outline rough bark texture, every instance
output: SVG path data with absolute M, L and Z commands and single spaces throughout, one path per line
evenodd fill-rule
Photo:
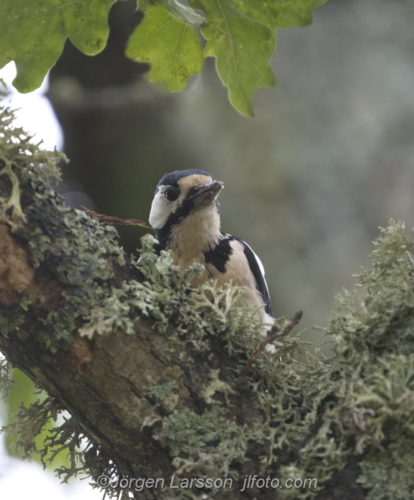
M 0 194 L 5 201 L 0 226 L 0 349 L 11 363 L 21 369 L 51 396 L 57 410 L 67 409 L 93 444 L 84 455 L 85 469 L 96 481 L 102 473 L 132 478 L 165 478 L 168 485 L 172 475 L 182 478 L 232 478 L 233 488 L 145 488 L 139 492 L 131 488 L 137 498 L 200 498 L 203 493 L 214 499 L 274 498 L 289 499 L 409 498 L 412 491 L 414 377 L 413 338 L 413 261 L 406 252 L 414 252 L 414 244 L 404 235 L 402 226 L 393 224 L 377 244 L 373 267 L 360 277 L 369 294 L 362 305 L 353 297 L 344 300 L 327 331 L 331 335 L 335 356 L 329 360 L 309 355 L 303 359 L 294 354 L 300 346 L 298 338 L 284 338 L 278 353 L 284 361 L 265 351 L 248 371 L 244 366 L 260 342 L 260 329 L 251 310 L 236 307 L 237 290 L 230 288 L 218 291 L 212 287 L 190 293 L 189 284 L 197 268 L 183 274 L 172 266 L 169 255 L 155 256 L 148 238 L 143 242 L 142 260 L 139 266 L 118 247 L 116 231 L 76 210 L 68 208 L 44 180 L 45 158 L 25 144 L 16 146 L 17 136 L 6 127 L 1 136 Z M 243 487 L 246 477 L 278 478 L 282 480 L 317 478 L 318 488 Z M 69 443 L 61 437 L 60 445 Z

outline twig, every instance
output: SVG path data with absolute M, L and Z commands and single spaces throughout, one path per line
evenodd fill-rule
M 153 229 L 148 225 L 143 221 L 134 219 L 124 219 L 113 216 L 106 215 L 97 213 L 83 206 L 81 207 L 88 216 L 98 218 L 101 223 L 111 225 L 130 225 L 144 227 L 144 228 Z
M 281 337 L 288 335 L 292 330 L 300 321 L 303 315 L 303 311 L 298 311 L 294 317 L 288 325 L 282 330 L 280 330 L 273 326 L 264 340 L 260 344 L 254 354 L 246 364 L 244 369 L 250 369 L 251 367 L 264 350 L 266 345 L 272 342 Z

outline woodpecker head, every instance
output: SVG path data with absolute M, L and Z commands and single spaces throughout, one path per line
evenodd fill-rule
M 217 198 L 223 186 L 222 182 L 217 181 L 209 174 L 201 170 L 191 169 L 190 170 L 176 171 L 163 176 L 157 186 L 154 199 L 152 203 L 149 221 L 156 233 L 162 248 L 172 236 L 173 230 L 178 231 L 180 226 L 194 231 L 194 238 L 200 226 L 213 230 L 219 230 L 219 207 Z

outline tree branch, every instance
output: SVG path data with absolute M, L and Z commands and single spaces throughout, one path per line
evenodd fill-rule
M 302 343 L 296 336 L 283 336 L 277 355 L 256 348 L 263 340 L 253 309 L 236 307 L 240 290 L 230 287 L 219 290 L 209 283 L 200 290 L 191 290 L 191 281 L 200 269 L 196 266 L 183 273 L 173 266 L 169 253 L 155 256 L 152 236 L 144 238 L 139 265 L 118 246 L 116 230 L 66 206 L 44 179 L 46 157 L 22 141 L 20 134 L 5 126 L 0 136 L 0 195 L 7 203 L 0 224 L 0 348 L 10 363 L 22 370 L 52 397 L 46 407 L 51 415 L 66 408 L 74 418 L 55 430 L 48 447 L 65 447 L 82 458 L 84 470 L 97 482 L 100 476 L 165 479 L 165 488 L 146 487 L 142 490 L 113 483 L 110 494 L 130 491 L 138 498 L 201 498 L 202 493 L 213 499 L 290 498 L 368 498 L 379 492 L 412 491 L 414 377 L 412 280 L 413 264 L 406 252 L 414 250 L 401 225 L 392 225 L 377 245 L 373 268 L 360 277 L 369 294 L 362 305 L 351 294 L 343 300 L 328 329 L 335 354 L 330 360 L 304 352 Z M 218 483 L 168 489 L 173 474 L 178 482 L 195 478 L 230 479 L 231 489 Z M 291 329 L 286 319 L 278 320 L 279 333 Z M 82 454 L 77 447 L 84 435 L 90 442 Z M 263 482 L 267 478 L 280 480 L 281 489 Z M 397 480 L 385 480 L 390 467 Z M 318 484 L 304 485 L 305 478 L 314 478 Z M 302 488 L 286 487 L 289 478 Z M 11 198 L 18 188 L 18 205 Z M 398 466 L 392 464 L 398 455 L 401 459 Z M 7 175 L 6 165 L 14 176 Z

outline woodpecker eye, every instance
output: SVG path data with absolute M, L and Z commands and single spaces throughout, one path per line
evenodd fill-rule
M 192 192 L 190 193 L 196 193 L 199 189 L 199 187 L 197 186 L 193 186 L 190 191 Z
M 167 188 L 163 193 L 165 198 L 169 201 L 173 201 L 177 199 L 179 195 L 179 191 L 173 188 Z

